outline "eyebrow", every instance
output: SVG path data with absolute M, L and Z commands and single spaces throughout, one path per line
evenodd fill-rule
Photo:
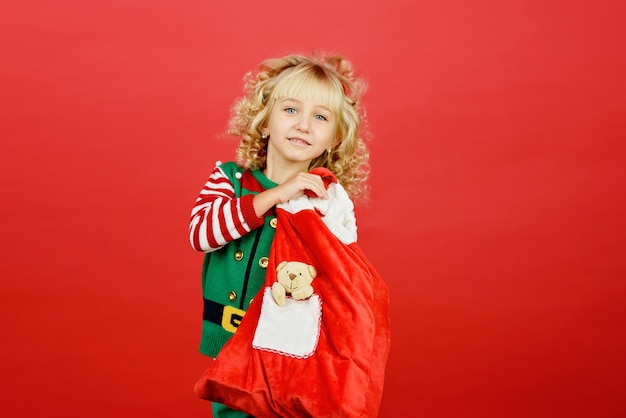
M 282 98 L 277 101 L 281 104 L 283 104 L 286 102 L 293 102 L 297 104 L 302 104 L 302 101 L 298 99 L 294 98 Z M 316 108 L 319 108 L 326 111 L 333 113 L 329 108 L 323 105 L 315 105 Z

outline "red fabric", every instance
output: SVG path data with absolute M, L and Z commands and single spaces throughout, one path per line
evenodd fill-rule
M 336 238 L 314 210 L 304 210 L 293 214 L 277 207 L 278 223 L 264 287 L 255 298 L 236 332 L 195 385 L 194 392 L 202 398 L 224 404 L 257 417 L 377 417 L 382 394 L 385 368 L 390 346 L 389 310 L 388 288 L 355 242 L 347 245 Z M 313 354 L 305 358 L 298 358 L 255 348 L 252 343 L 262 310 L 263 291 L 276 281 L 276 266 L 282 261 L 300 261 L 314 266 L 318 273 L 311 284 L 321 301 L 322 311 L 318 343 Z

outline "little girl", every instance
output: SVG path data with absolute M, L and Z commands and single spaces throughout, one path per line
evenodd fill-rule
M 245 96 L 235 103 L 228 132 L 240 139 L 235 161 L 216 164 L 194 205 L 191 214 L 189 238 L 193 249 L 206 253 L 202 270 L 204 306 L 200 353 L 214 358 L 237 329 L 251 301 L 263 285 L 276 224 L 275 205 L 300 196 L 306 191 L 322 198 L 328 197 L 321 177 L 307 173 L 313 168 L 324 167 L 330 170 L 353 200 L 366 198 L 369 153 L 364 140 L 364 115 L 359 99 L 364 90 L 364 83 L 354 77 L 351 63 L 340 56 L 315 56 L 290 55 L 261 62 L 257 72 L 246 75 Z M 213 402 L 213 417 L 247 416 Z

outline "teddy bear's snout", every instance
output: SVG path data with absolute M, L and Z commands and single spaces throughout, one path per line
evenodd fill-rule
M 289 276 L 290 280 L 294 281 L 293 280 L 298 276 L 296 274 L 290 273 Z

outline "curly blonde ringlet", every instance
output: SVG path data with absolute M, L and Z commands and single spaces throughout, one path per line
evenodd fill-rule
M 237 162 L 246 168 L 265 169 L 268 140 L 261 135 L 266 127 L 274 104 L 280 98 L 296 98 L 321 102 L 333 112 L 337 120 L 334 137 L 328 150 L 312 161 L 309 168 L 325 167 L 332 171 L 350 196 L 356 200 L 366 200 L 368 189 L 366 182 L 370 172 L 369 161 L 369 153 L 366 143 L 365 114 L 360 99 L 366 88 L 365 83 L 354 76 L 352 64 L 340 55 L 321 56 L 317 55 L 307 56 L 295 54 L 279 58 L 274 58 L 263 61 L 255 73 L 251 72 L 247 73 L 244 79 L 244 96 L 238 99 L 233 106 L 228 128 L 228 133 L 241 139 L 236 152 Z

